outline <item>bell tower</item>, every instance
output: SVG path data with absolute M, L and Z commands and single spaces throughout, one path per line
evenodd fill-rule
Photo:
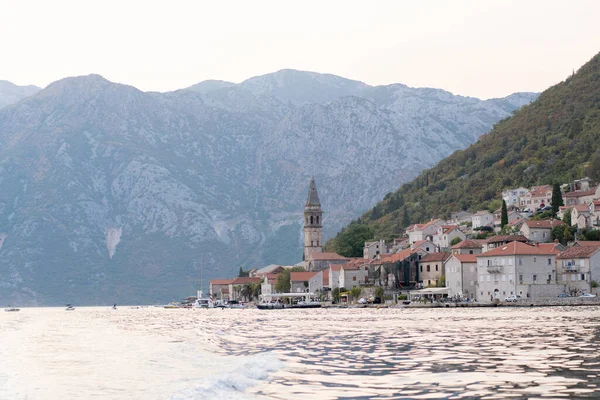
M 320 202 L 314 178 L 314 177 L 310 180 L 310 184 L 307 201 L 305 206 L 304 215 L 304 259 L 305 261 L 310 259 L 310 255 L 314 252 L 322 252 L 322 211 Z

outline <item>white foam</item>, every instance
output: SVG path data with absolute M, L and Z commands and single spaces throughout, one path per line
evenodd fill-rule
M 220 366 L 220 370 L 225 370 L 225 372 L 201 379 L 193 388 L 186 389 L 175 394 L 170 398 L 173 400 L 181 400 L 224 399 L 256 399 L 260 397 L 249 393 L 245 393 L 248 389 L 267 379 L 271 373 L 283 368 L 283 364 L 274 353 L 269 352 L 250 356 L 232 358 Z

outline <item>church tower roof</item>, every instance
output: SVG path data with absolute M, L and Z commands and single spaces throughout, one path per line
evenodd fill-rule
M 320 202 L 315 182 L 314 177 L 312 177 L 310 183 L 310 184 L 307 201 L 306 203 L 306 207 L 313 206 L 321 207 Z

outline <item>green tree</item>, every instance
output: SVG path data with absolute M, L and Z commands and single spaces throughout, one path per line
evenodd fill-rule
M 249 271 L 244 271 L 242 267 L 240 266 L 238 274 L 238 277 L 248 277 L 249 275 Z
M 556 181 L 553 186 L 551 202 L 553 216 L 557 216 L 556 215 L 559 210 L 559 207 L 564 205 L 561 191 L 560 186 Z
M 285 269 L 277 276 L 277 280 L 275 286 L 276 292 L 281 293 L 289 293 L 291 289 L 291 285 L 290 276 L 291 272 L 302 272 L 306 270 L 302 267 L 296 266 L 291 269 Z
M 403 208 L 402 221 L 403 228 L 408 228 L 406 227 L 410 226 L 410 220 L 406 204 L 405 204 Z
M 503 198 L 502 202 L 501 217 L 501 228 L 503 229 L 508 223 L 508 217 L 507 206 L 505 201 Z
M 347 257 L 362 257 L 365 242 L 373 238 L 373 231 L 369 226 L 361 224 L 355 223 L 350 225 L 347 229 L 340 233 L 333 244 L 333 250 L 340 255 Z
M 352 288 L 351 287 L 350 294 L 354 300 L 356 300 L 360 297 L 362 290 L 360 287 L 357 286 Z
M 340 288 L 337 288 L 337 287 L 332 290 L 332 299 L 335 303 L 339 303 L 340 297 Z
M 374 294 L 375 297 L 380 297 L 378 298 L 383 299 L 384 291 L 384 290 L 381 286 L 377 286 L 375 289 Z
M 452 239 L 450 243 L 450 246 L 453 246 L 461 242 L 463 240 L 459 237 L 456 237 Z
M 563 240 L 565 241 L 565 245 L 568 242 L 573 240 L 573 238 L 574 238 L 570 228 L 567 226 L 564 227 L 563 236 Z
M 446 287 L 446 279 L 445 275 L 442 275 L 438 281 L 437 284 L 438 287 Z
M 571 226 L 571 219 L 572 209 L 570 208 L 564 211 L 566 212 L 563 213 L 563 217 L 562 219 L 564 223 L 568 226 Z

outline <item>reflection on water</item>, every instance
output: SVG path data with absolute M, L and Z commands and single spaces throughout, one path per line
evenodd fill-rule
M 84 398 L 91 397 L 125 399 L 275 398 L 280 399 L 379 398 L 599 398 L 600 355 L 599 348 L 600 307 L 571 307 L 566 308 L 392 309 L 241 310 L 168 310 L 157 308 L 112 310 L 97 308 L 79 308 L 70 314 L 58 309 L 25 309 L 20 313 L 0 314 L 0 359 L 9 361 L 0 363 L 0 398 Z

